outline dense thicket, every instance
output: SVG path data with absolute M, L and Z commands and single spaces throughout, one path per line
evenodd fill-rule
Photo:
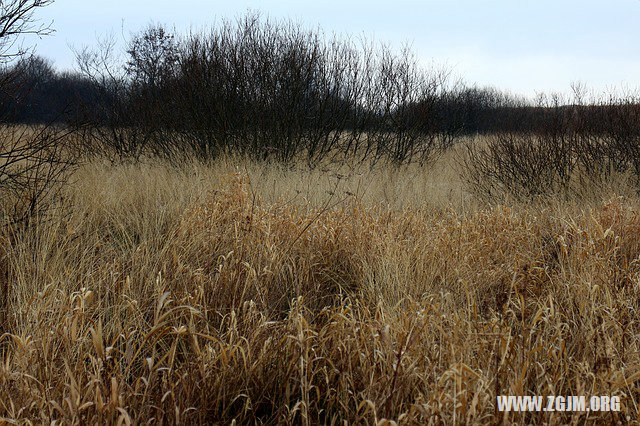
M 94 84 L 99 101 L 88 105 L 88 118 L 97 126 L 93 135 L 124 155 L 134 155 L 147 150 L 165 155 L 186 148 L 209 157 L 230 149 L 261 158 L 271 157 L 286 161 L 302 153 L 312 162 L 329 154 L 340 152 L 377 158 L 386 157 L 398 162 L 414 158 L 426 161 L 438 146 L 449 144 L 459 129 L 442 125 L 433 111 L 445 92 L 446 76 L 444 72 L 427 72 L 421 69 L 412 53 L 406 49 L 396 53 L 383 46 L 325 37 L 319 32 L 306 30 L 287 22 L 276 23 L 250 15 L 234 23 L 226 22 L 209 33 L 192 34 L 178 41 L 162 27 L 152 26 L 131 39 L 127 51 L 128 61 L 121 67 L 112 68 L 113 45 L 105 42 L 99 50 L 79 52 L 79 64 L 84 76 Z

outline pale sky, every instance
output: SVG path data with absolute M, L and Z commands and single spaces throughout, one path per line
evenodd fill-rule
M 96 37 L 111 32 L 121 39 L 153 22 L 166 24 L 181 33 L 194 29 L 209 28 L 221 19 L 238 17 L 250 9 L 273 18 L 290 18 L 308 27 L 319 28 L 328 33 L 362 35 L 397 46 L 408 41 L 424 63 L 445 66 L 469 83 L 489 85 L 527 95 L 552 91 L 568 92 L 571 82 L 580 82 L 597 91 L 615 88 L 640 89 L 640 0 L 503 0 L 351 1 L 347 0 L 303 1 L 298 0 L 228 1 L 183 0 L 179 1 L 149 0 L 56 0 L 54 4 L 38 12 L 42 21 L 52 21 L 57 33 L 40 40 L 29 40 L 37 45 L 36 52 L 54 61 L 58 69 L 74 68 L 74 57 L 68 45 L 79 47 L 95 44 Z

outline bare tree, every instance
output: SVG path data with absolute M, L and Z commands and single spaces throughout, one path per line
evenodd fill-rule
M 128 46 L 126 61 L 116 48 L 116 40 L 112 35 L 98 40 L 96 48 L 85 47 L 75 51 L 76 59 L 80 74 L 92 87 L 92 96 L 80 101 L 81 119 L 88 124 L 84 133 L 85 145 L 89 152 L 117 162 L 129 159 L 139 159 L 144 152 L 164 149 L 166 144 L 160 134 L 163 129 L 158 127 L 158 123 L 166 122 L 165 117 L 168 113 L 164 100 L 171 96 L 166 89 L 166 84 L 174 63 L 173 38 L 162 26 L 153 26 L 133 37 Z M 152 146 L 152 140 L 158 140 L 158 146 Z
M 52 4 L 54 0 L 13 0 L 9 1 L 0 1 L 0 63 L 6 63 L 17 57 L 21 57 L 29 51 L 21 45 L 21 38 L 25 35 L 35 35 L 41 37 L 52 33 L 53 31 L 50 24 L 39 23 L 35 18 L 35 12 L 39 9 Z
M 58 120 L 54 119 L 48 124 L 36 126 L 12 126 L 6 124 L 9 112 L 4 104 L 0 116 L 1 123 L 0 130 L 0 194 L 3 200 L 0 221 L 13 223 L 18 222 L 26 224 L 33 215 L 42 211 L 46 204 L 45 200 L 59 189 L 59 184 L 72 163 L 63 151 L 62 142 L 72 130 L 56 124 Z M 18 46 L 21 36 L 28 34 L 42 36 L 52 33 L 50 26 L 39 24 L 35 17 L 35 11 L 54 2 L 50 0 L 15 0 L 13 1 L 0 1 L 0 62 L 4 65 L 13 60 L 20 59 L 12 72 L 5 73 L 8 77 L 0 80 L 0 88 L 5 98 L 17 100 L 24 95 L 30 74 L 52 72 L 44 60 L 23 60 L 28 49 Z

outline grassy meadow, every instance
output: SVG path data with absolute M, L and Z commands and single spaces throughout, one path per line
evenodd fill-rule
M 464 189 L 457 152 L 447 152 L 428 167 L 328 163 L 311 171 L 303 166 L 282 166 L 229 157 L 209 163 L 187 161 L 176 166 L 155 159 L 133 164 L 113 164 L 94 159 L 78 168 L 45 215 L 27 228 L 4 227 L 0 236 L 0 420 L 9 424 L 61 422 L 67 424 L 216 423 L 341 424 L 477 424 L 496 423 L 602 424 L 637 422 L 640 399 L 640 200 L 622 178 L 570 202 L 560 196 L 525 204 L 508 200 L 484 204 Z M 622 399 L 620 412 L 497 412 L 495 395 L 617 395 Z

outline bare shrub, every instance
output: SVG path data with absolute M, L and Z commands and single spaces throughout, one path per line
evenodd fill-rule
M 60 128 L 52 126 L 6 126 L 0 129 L 0 191 L 5 202 L 1 211 L 3 221 L 16 222 L 27 222 L 30 217 L 46 208 L 46 202 L 60 189 L 60 185 L 65 179 L 70 166 L 75 163 L 70 156 L 70 151 L 65 143 L 69 135 L 73 133 L 73 129 Z
M 482 198 L 490 199 L 507 194 L 517 198 L 524 199 L 545 195 L 567 189 L 578 163 L 576 150 L 580 137 L 577 131 L 566 123 L 566 112 L 561 96 L 554 95 L 549 98 L 541 98 L 537 106 L 544 126 L 536 131 L 522 132 L 503 132 L 487 136 L 485 144 L 474 143 L 467 145 L 465 154 L 462 159 L 463 175 L 471 190 Z
M 636 178 L 636 183 L 640 189 L 640 103 L 637 96 L 629 93 L 618 96 L 610 95 L 589 104 L 581 106 L 577 114 L 579 118 L 579 126 L 583 139 L 579 151 L 580 159 L 585 168 L 598 172 L 606 177 L 612 172 L 629 172 Z
M 469 144 L 461 163 L 465 180 L 473 192 L 486 199 L 506 194 L 519 198 L 529 198 L 559 192 L 574 196 L 594 185 L 601 185 L 609 180 L 614 174 L 631 174 L 640 189 L 640 104 L 634 95 L 593 97 L 587 100 L 578 91 L 573 99 L 564 99 L 557 95 L 539 97 L 537 104 L 524 107 L 525 121 L 529 127 L 513 132 L 500 132 L 487 136 L 485 144 Z

